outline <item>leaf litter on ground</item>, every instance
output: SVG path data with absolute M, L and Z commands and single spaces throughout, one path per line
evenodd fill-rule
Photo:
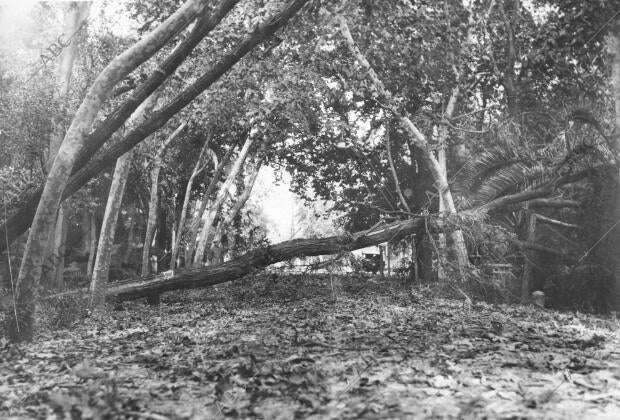
M 269 275 L 254 275 L 236 282 L 198 291 L 180 291 L 165 295 L 159 307 L 127 301 L 99 316 L 88 318 L 63 330 L 42 329 L 34 343 L 15 345 L 4 341 L 0 354 L 0 418 L 142 419 L 295 418 L 323 419 L 374 418 L 508 419 L 525 418 L 566 419 L 620 419 L 620 325 L 614 317 L 605 319 L 577 313 L 562 313 L 529 307 L 478 303 L 464 306 L 463 301 L 411 294 L 409 289 L 373 278 L 356 275 L 338 277 L 338 281 L 325 275 Z

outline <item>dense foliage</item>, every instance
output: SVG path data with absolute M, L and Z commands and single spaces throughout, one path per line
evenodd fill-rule
M 614 307 L 606 292 L 614 288 L 615 257 L 614 204 L 619 192 L 614 180 L 613 111 L 606 37 L 613 23 L 608 20 L 616 2 L 534 1 L 349 1 L 337 2 L 311 1 L 291 23 L 258 46 L 166 124 L 137 147 L 128 180 L 116 240 L 120 255 L 135 253 L 144 229 L 150 187 L 149 168 L 160 144 L 180 123 L 188 126 L 165 154 L 160 175 L 157 232 L 154 251 L 162 269 L 171 266 L 168 255 L 178 228 L 187 185 L 204 143 L 219 160 L 232 150 L 231 162 L 246 139 L 253 138 L 252 156 L 261 155 L 261 163 L 291 176 L 291 190 L 307 201 L 329 201 L 331 208 L 315 204 L 323 212 L 333 212 L 339 228 L 352 232 L 388 222 L 422 216 L 429 220 L 414 237 L 423 279 L 433 281 L 443 258 L 436 245 L 445 230 L 463 229 L 472 264 L 470 277 L 482 281 L 489 265 L 508 264 L 518 279 L 527 259 L 535 260 L 533 289 L 548 290 L 553 304 L 603 311 Z M 52 64 L 35 73 L 35 62 L 12 63 L 4 52 L 0 64 L 0 180 L 8 216 L 21 205 L 20 195 L 44 181 L 50 134 L 56 125 L 67 126 L 93 78 L 115 56 L 168 17 L 182 2 L 128 2 L 124 10 L 136 31 L 114 32 L 119 23 L 102 14 L 100 25 L 85 25 L 75 39 L 80 48 L 68 97 L 57 98 Z M 240 2 L 204 39 L 160 90 L 160 108 L 201 76 L 209 66 L 226 56 L 255 26 L 289 2 L 250 0 Z M 461 216 L 443 222 L 435 182 L 421 152 L 349 50 L 334 17 L 344 17 L 359 48 L 394 99 L 399 114 L 406 115 L 426 137 L 434 150 L 446 152 L 447 175 Z M 112 170 L 111 165 L 74 196 L 69 238 L 80 238 L 86 226 L 82 213 L 92 211 L 100 224 Z M 240 212 L 222 238 L 243 250 L 264 244 L 268 233 L 260 208 L 251 205 Z M 126 100 L 188 34 L 190 27 L 135 71 L 118 87 L 97 118 L 100 122 Z M 48 29 L 15 49 L 32 57 L 60 31 L 53 5 L 44 5 L 34 10 L 32 18 Z M 531 207 L 526 200 L 480 210 L 500 198 L 539 188 L 548 188 L 547 196 L 572 202 L 569 206 Z M 208 161 L 190 189 L 188 214 L 199 211 L 217 167 Z M 526 250 L 518 243 L 528 242 L 527 221 L 532 212 L 565 225 L 541 224 L 533 237 L 537 250 Z M 124 277 L 139 271 L 137 259 L 119 257 L 115 263 Z M 314 229 L 307 213 L 298 212 L 305 232 L 312 237 L 328 228 Z M 85 262 L 85 244 L 68 248 L 67 255 Z M 120 130 L 98 154 L 103 155 L 124 137 Z M 230 199 L 215 219 L 216 226 L 234 206 Z M 182 247 L 195 239 L 183 228 Z M 244 185 L 238 181 L 230 196 L 239 197 Z M 214 13 L 223 2 L 211 2 L 207 13 Z M 226 163 L 214 184 L 225 181 Z M 394 244 L 395 248 L 408 249 L 408 244 Z M 553 256 L 543 248 L 557 250 Z

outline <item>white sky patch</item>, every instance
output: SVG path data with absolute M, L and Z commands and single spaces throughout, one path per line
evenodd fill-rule
M 37 2 L 32 0 L 18 1 L 14 1 L 0 0 L 0 48 L 7 50 L 14 50 L 17 45 L 24 41 L 25 29 L 30 27 L 30 16 Z
M 260 171 L 252 196 L 260 202 L 260 206 L 270 223 L 268 230 L 268 238 L 271 242 L 276 243 L 290 239 L 295 211 L 295 195 L 289 191 L 291 178 L 288 172 L 284 174 L 282 181 L 276 184 L 276 178 L 274 169 L 268 166 L 264 166 Z
M 7 1 L 9 0 L 0 0 L 0 33 L 3 38 L 8 38 L 12 36 L 18 28 L 28 21 L 28 16 L 38 2 L 36 0 L 14 1 L 16 0 Z
M 136 35 L 138 26 L 137 22 L 129 18 L 127 11 L 128 0 L 116 0 L 112 1 L 94 0 L 91 8 L 89 20 L 89 24 L 93 26 L 95 30 L 105 28 L 109 29 L 113 34 L 119 37 L 132 37 Z
M 0 50 L 5 56 L 10 58 L 4 65 L 8 71 L 27 78 L 32 74 L 38 73 L 44 65 L 56 67 L 58 62 L 57 52 L 50 61 L 43 62 L 42 55 L 53 55 L 48 49 L 58 50 L 58 39 L 64 39 L 74 34 L 63 34 L 63 23 L 65 10 L 69 3 L 68 1 L 47 1 L 50 10 L 41 9 L 41 2 L 36 0 L 0 0 Z M 130 18 L 126 10 L 126 4 L 131 0 L 93 0 L 90 10 L 89 17 L 87 21 L 89 34 L 107 31 L 118 37 L 135 37 L 138 24 Z M 37 16 L 43 10 L 43 16 Z

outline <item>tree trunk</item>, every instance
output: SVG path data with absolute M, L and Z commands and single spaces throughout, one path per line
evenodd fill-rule
M 229 171 L 228 163 L 237 144 L 233 144 L 229 149 L 216 168 L 212 178 L 202 199 L 198 211 L 194 212 L 195 216 L 190 224 L 188 241 L 185 252 L 185 266 L 191 266 L 195 248 L 197 243 L 197 237 L 202 217 L 205 212 L 211 196 L 217 187 L 220 177 L 227 167 Z M 213 155 L 216 160 L 214 153 Z
M 384 258 L 385 252 L 384 247 L 380 245 L 379 247 L 380 255 L 379 253 L 380 258 L 379 269 L 381 278 L 383 279 L 385 278 L 384 267 Z
M 122 263 L 126 265 L 129 263 L 132 254 L 134 249 L 135 236 L 136 212 L 133 206 L 128 213 L 128 217 L 130 218 L 127 239 L 127 243 L 125 252 L 122 258 Z
M 506 46 L 506 65 L 503 76 L 502 82 L 505 92 L 509 113 L 512 117 L 516 117 L 519 112 L 518 95 L 518 91 L 515 79 L 515 69 L 516 57 L 515 38 L 513 24 L 516 20 L 516 16 L 519 12 L 517 8 L 514 4 L 518 4 L 518 1 L 510 0 L 505 0 L 503 4 L 500 2 L 500 10 L 501 10 L 505 28 L 507 33 Z
M 244 190 L 233 207 L 222 221 L 218 225 L 212 241 L 213 245 L 220 247 L 219 258 L 220 260 L 223 255 L 224 250 L 222 250 L 221 238 L 234 219 L 244 206 L 251 194 L 262 165 L 262 160 L 259 160 L 256 164 L 248 180 Z M 211 243 L 210 238 L 208 238 L 206 243 Z
M 57 88 L 55 94 L 61 106 L 58 117 L 52 123 L 53 128 L 49 144 L 48 160 L 44 169 L 47 174 L 50 169 L 62 142 L 65 132 L 63 120 L 67 111 L 67 102 L 73 67 L 77 52 L 77 44 L 74 39 L 69 39 L 69 45 L 65 47 L 60 56 L 60 62 L 57 72 Z M 62 288 L 63 282 L 65 245 L 67 232 L 67 220 L 69 207 L 61 205 L 58 211 L 54 229 L 50 239 L 49 251 L 51 266 L 49 275 L 52 288 Z M 63 32 L 67 38 L 78 32 L 88 17 L 91 2 L 70 2 L 66 8 Z
M 161 144 L 152 162 L 151 175 L 150 173 L 151 182 L 151 186 L 149 204 L 149 208 L 142 256 L 141 271 L 141 276 L 146 276 L 150 274 L 149 266 L 150 250 L 150 245 L 153 240 L 155 228 L 157 221 L 157 214 L 159 198 L 158 189 L 159 175 L 163 161 L 163 154 L 172 141 L 180 134 L 187 124 L 183 123 Z
M 614 121 L 615 131 L 615 142 L 612 146 L 614 150 L 616 168 L 615 185 L 615 202 L 611 203 L 614 214 L 620 214 L 620 136 L 618 135 L 620 132 L 620 20 L 616 19 L 613 23 L 608 38 L 608 49 L 611 56 L 611 80 L 615 109 L 615 116 Z M 620 312 L 620 256 L 615 257 L 614 278 L 614 305 L 616 310 Z M 613 228 L 612 240 L 617 253 L 620 246 L 620 227 L 616 224 Z
M 89 258 L 87 264 L 87 275 L 90 277 L 93 273 L 94 263 L 96 255 L 97 238 L 96 225 L 96 218 L 94 210 L 89 213 L 90 219 L 90 227 L 89 234 L 90 232 L 89 247 Z
M 425 161 L 431 173 L 437 189 L 446 207 L 446 215 L 456 215 L 457 213 L 452 194 L 447 179 L 442 170 L 441 165 L 434 154 L 433 149 L 425 137 L 407 116 L 402 113 L 394 103 L 392 95 L 385 87 L 368 61 L 358 48 L 353 39 L 349 30 L 346 20 L 343 16 L 339 16 L 338 21 L 347 46 L 358 62 L 365 70 L 372 83 L 387 104 L 388 108 L 398 119 L 402 127 L 414 143 L 420 150 Z M 467 252 L 464 241 L 461 241 L 462 233 L 460 239 L 457 234 L 453 239 L 456 252 L 458 269 L 460 273 L 465 273 L 468 266 Z
M 532 276 L 534 265 L 534 259 L 536 255 L 535 251 L 531 250 L 529 251 L 523 252 L 525 260 L 522 277 L 521 292 L 521 302 L 524 304 L 528 303 L 530 299 L 532 280 Z M 531 243 L 535 243 L 536 231 L 536 214 L 530 213 L 528 215 L 527 236 L 527 241 Z
M 181 270 L 171 275 L 166 273 L 147 279 L 141 278 L 107 284 L 105 296 L 117 296 L 123 299 L 134 299 L 146 297 L 152 294 L 181 289 L 200 288 L 218 284 L 236 279 L 272 264 L 290 259 L 324 255 L 339 254 L 379 244 L 391 240 L 396 241 L 411 235 L 423 228 L 425 221 L 424 216 L 406 220 L 360 232 L 324 238 L 296 239 L 283 242 L 275 245 L 253 250 L 228 262 L 211 266 Z M 515 245 L 525 248 L 535 249 L 557 255 L 557 251 L 540 245 L 526 242 L 515 241 Z M 49 296 L 52 298 L 74 294 L 83 292 L 79 290 Z M 569 261 L 575 261 L 575 255 L 562 255 Z
M 360 232 L 355 234 L 323 238 L 297 239 L 283 242 L 269 247 L 251 251 L 233 260 L 224 263 L 211 266 L 179 271 L 172 276 L 160 275 L 152 279 L 132 280 L 109 284 L 106 290 L 106 296 L 117 296 L 122 299 L 134 299 L 148 296 L 155 292 L 159 293 L 174 290 L 206 287 L 237 279 L 258 269 L 275 263 L 293 258 L 335 254 L 367 247 L 391 240 L 397 240 L 410 235 L 425 223 L 423 218 L 417 218 L 388 225 L 377 229 Z
M 179 265 L 177 262 L 179 247 L 181 242 L 186 220 L 187 212 L 189 205 L 192 187 L 195 179 L 202 171 L 206 169 L 207 162 L 203 162 L 205 155 L 207 152 L 209 143 L 209 139 L 207 139 L 202 148 L 200 154 L 191 174 L 186 186 L 184 200 L 179 218 L 176 234 L 174 235 L 173 244 L 171 252 L 171 261 L 170 266 L 172 270 Z M 218 166 L 217 162 L 217 158 L 214 159 L 214 172 Z
M 224 183 L 218 192 L 217 196 L 209 210 L 200 234 L 193 261 L 193 266 L 199 266 L 203 262 L 205 250 L 207 242 L 207 238 L 215 220 L 224 202 L 228 196 L 229 191 L 239 172 L 243 166 L 253 142 L 252 136 L 248 135 L 244 145 L 237 158 Z
M 97 114 L 115 85 L 160 49 L 202 9 L 202 2 L 198 0 L 189 0 L 180 9 L 162 23 L 158 27 L 120 55 L 113 59 L 99 75 L 89 90 L 74 117 L 51 168 L 35 214 L 23 257 L 17 282 L 17 318 L 8 313 L 8 335 L 14 340 L 31 340 L 33 335 L 33 318 L 41 272 L 48 236 L 53 227 L 58 208 L 76 159 L 83 147 L 86 136 L 90 131 Z
M 447 242 L 445 234 L 445 203 L 442 195 L 439 195 L 439 216 L 437 220 L 437 278 L 439 283 L 445 283 L 449 281 L 448 272 L 448 253 Z M 445 148 L 440 145 L 440 148 L 437 153 L 437 157 L 442 174 L 447 177 L 447 170 Z
M 88 255 L 90 243 L 90 214 L 88 208 L 83 208 L 80 213 L 80 255 L 84 256 Z
M 395 165 L 393 160 L 392 155 L 390 140 L 390 127 L 389 122 L 386 126 L 386 134 L 385 132 L 386 140 L 386 148 L 389 165 L 392 175 L 394 181 L 395 189 L 398 195 L 401 205 L 406 212 L 411 213 L 411 210 L 404 196 L 401 188 Z
M 410 237 L 411 243 L 411 247 L 412 269 L 412 273 L 410 273 L 411 283 L 414 284 L 420 284 L 419 274 L 418 255 L 416 244 L 416 236 L 415 234 Z
M 386 249 L 387 269 L 387 273 L 388 277 L 391 277 L 391 252 L 390 243 L 389 241 L 386 245 Z
M 68 209 L 65 203 L 62 203 L 59 208 L 55 231 L 54 232 L 53 250 L 54 254 L 54 268 L 52 272 L 52 276 L 53 288 L 58 289 L 64 288 L 64 269 L 65 265 L 66 243 L 68 226 L 67 221 L 67 217 Z
M 109 271 L 118 217 L 120 209 L 133 154 L 133 152 L 129 152 L 117 160 L 109 193 L 101 229 L 94 267 L 90 287 L 90 292 L 91 296 L 90 301 L 91 308 L 99 310 L 103 309 L 104 298 L 103 291 L 108 280 Z
M 462 230 L 457 228 L 451 231 L 450 235 L 457 262 L 458 275 L 461 281 L 465 280 L 467 273 L 466 269 L 469 265 L 468 253 Z M 446 152 L 449 133 L 447 125 L 443 124 L 439 127 L 438 134 L 440 135 L 438 139 L 440 147 L 438 154 L 439 163 L 442 171 L 443 176 L 447 181 L 447 165 Z M 456 109 L 456 103 L 460 93 L 460 88 L 458 84 L 453 90 L 445 110 L 444 117 L 448 120 L 452 118 Z M 440 205 L 446 205 L 440 194 Z M 446 209 L 440 209 L 441 212 Z
M 61 104 L 60 116 L 59 120 L 53 122 L 53 131 L 50 138 L 48 158 L 45 168 L 45 172 L 49 172 L 55 157 L 63 140 L 65 130 L 61 121 L 67 111 L 66 107 L 73 67 L 77 52 L 77 44 L 74 40 L 78 38 L 69 39 L 69 45 L 64 48 L 60 56 L 60 63 L 57 72 L 56 87 L 56 94 L 58 99 Z M 72 35 L 77 33 L 88 17 L 91 4 L 90 0 L 81 2 L 71 1 L 66 8 L 63 29 L 64 36 L 68 38 Z
M 115 167 L 104 214 L 90 286 L 91 302 L 91 308 L 101 310 L 104 302 L 101 290 L 108 281 L 110 267 L 117 224 L 128 175 L 134 151 L 130 151 L 117 160 Z M 160 94 L 156 92 L 139 106 L 128 122 L 128 126 L 134 126 L 140 123 L 155 108 Z
M 63 199 L 74 193 L 91 179 L 125 153 L 160 128 L 171 118 L 233 67 L 239 61 L 259 44 L 268 39 L 279 29 L 287 24 L 290 18 L 300 10 L 308 0 L 293 0 L 258 26 L 215 64 L 193 84 L 180 93 L 167 105 L 153 114 L 149 120 L 132 131 L 119 142 L 112 145 L 100 156 L 93 157 L 96 150 L 84 149 L 80 153 L 73 172 L 62 195 Z M 0 228 L 0 236 L 8 236 L 10 242 L 27 230 L 33 219 L 37 205 L 43 193 L 43 188 L 26 195 L 17 211 L 9 217 L 9 222 Z M 87 144 L 103 144 L 111 135 L 127 118 L 127 110 L 135 109 L 131 107 L 137 92 L 128 99 L 126 110 L 111 113 L 109 125 L 102 123 L 92 135 L 87 137 Z M 153 74 L 145 83 L 163 77 L 157 84 L 164 80 L 176 67 L 172 68 L 170 65 Z M 189 52 L 183 51 L 185 55 L 165 62 L 183 59 Z M 0 252 L 7 246 L 0 241 Z M 158 84 L 149 91 L 154 91 Z M 218 11 L 224 7 L 225 1 Z
M 141 271 L 141 277 L 147 277 L 151 271 L 157 272 L 157 265 L 150 265 L 150 248 L 154 238 L 155 229 L 157 222 L 157 218 L 159 198 L 158 189 L 159 175 L 163 161 L 163 154 L 172 141 L 180 134 L 187 124 L 183 123 L 161 144 L 152 162 L 151 177 L 151 187 L 149 203 L 149 208 L 142 256 Z M 159 294 L 154 294 L 149 297 L 149 304 L 159 304 Z

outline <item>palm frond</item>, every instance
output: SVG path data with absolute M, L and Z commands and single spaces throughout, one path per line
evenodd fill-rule
M 525 163 L 523 162 L 518 162 L 509 166 L 502 167 L 497 171 L 489 175 L 479 187 L 478 189 L 472 192 L 472 198 L 479 204 L 488 202 L 500 196 L 538 185 L 550 179 L 552 175 L 552 171 L 540 162 Z
M 535 159 L 530 156 L 520 155 L 516 151 L 497 148 L 483 152 L 467 163 L 459 172 L 458 176 L 452 185 L 453 191 L 457 194 L 459 206 L 463 208 L 483 204 L 503 195 L 511 193 L 540 184 L 550 179 L 552 175 L 552 165 L 545 164 L 546 159 Z
M 522 159 L 515 151 L 506 149 L 494 148 L 496 149 L 486 150 L 476 155 L 473 159 L 469 161 L 458 171 L 458 175 L 452 185 L 453 190 L 457 195 L 465 196 L 470 192 L 475 190 L 486 180 L 488 176 L 504 167 L 520 162 Z

